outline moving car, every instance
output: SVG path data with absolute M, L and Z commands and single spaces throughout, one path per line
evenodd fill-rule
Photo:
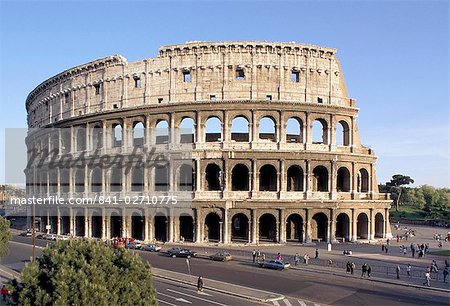
M 20 236 L 31 237 L 32 236 L 32 232 L 27 230 L 27 231 L 20 233 Z
M 158 252 L 163 248 L 155 244 L 146 244 L 141 246 L 141 250 L 152 252 Z
M 259 262 L 259 266 L 264 268 L 281 270 L 286 269 L 290 267 L 290 264 L 282 261 L 274 260 L 270 260 L 268 261 L 263 261 Z
M 142 245 L 140 242 L 134 241 L 128 241 L 125 245 L 126 248 L 133 249 L 140 249 Z
M 189 258 L 197 256 L 197 253 L 187 249 L 183 249 L 178 247 L 176 247 L 169 249 L 167 252 L 168 255 L 175 258 L 176 257 L 184 257 Z
M 232 256 L 227 252 L 218 252 L 215 254 L 210 256 L 210 259 L 214 261 L 230 261 L 232 260 Z

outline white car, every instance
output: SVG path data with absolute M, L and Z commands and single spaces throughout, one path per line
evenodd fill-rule
M 145 251 L 156 252 L 158 252 L 163 248 L 155 244 L 146 244 L 141 246 L 141 249 Z

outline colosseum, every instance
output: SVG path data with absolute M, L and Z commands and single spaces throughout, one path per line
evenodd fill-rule
M 188 212 L 173 215 L 169 209 L 156 212 L 146 208 L 109 207 L 105 205 L 82 207 L 58 207 L 55 212 L 39 211 L 41 229 L 57 234 L 109 239 L 113 237 L 132 237 L 144 241 L 238 243 L 274 243 L 324 241 L 366 241 L 391 237 L 389 210 L 391 202 L 387 194 L 379 194 L 376 177 L 374 150 L 362 145 L 358 131 L 356 101 L 349 97 L 335 49 L 303 44 L 248 41 L 240 42 L 196 42 L 161 47 L 157 57 L 129 63 L 121 54 L 107 57 L 69 69 L 41 83 L 26 98 L 29 131 L 26 144 L 42 153 L 55 148 L 58 156 L 83 154 L 88 157 L 93 153 L 127 155 L 137 146 L 139 150 L 188 144 L 191 150 L 188 164 L 172 165 L 170 170 L 133 168 L 128 173 L 113 168 L 93 168 L 61 169 L 57 167 L 27 168 L 27 193 L 43 196 L 56 195 L 65 197 L 101 195 L 118 197 L 119 201 L 127 196 L 165 194 L 178 191 L 189 192 L 191 201 Z M 43 136 L 38 131 L 44 128 L 55 129 L 53 136 Z

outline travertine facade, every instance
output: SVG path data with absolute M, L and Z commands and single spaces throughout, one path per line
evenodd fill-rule
M 79 219 L 75 210 L 67 217 L 43 218 L 51 223 L 53 232 L 108 238 L 119 235 L 132 236 L 146 240 L 190 240 L 201 242 L 206 240 L 223 242 L 244 241 L 255 243 L 262 241 L 309 241 L 317 239 L 330 241 L 385 238 L 390 235 L 389 214 L 390 202 L 386 194 L 378 193 L 375 168 L 376 158 L 373 151 L 361 145 L 356 120 L 358 110 L 354 99 L 349 98 L 335 49 L 292 43 L 245 42 L 197 42 L 161 47 L 158 57 L 130 63 L 120 55 L 104 58 L 65 71 L 45 81 L 30 93 L 26 102 L 29 127 L 55 127 L 68 128 L 70 141 L 66 142 L 61 134 L 56 141 L 29 136 L 29 145 L 48 149 L 58 145 L 61 154 L 82 151 L 90 152 L 98 147 L 93 139 L 97 130 L 102 130 L 101 150 L 105 153 L 127 154 L 134 146 L 163 146 L 168 140 L 151 134 L 152 128 L 172 128 L 167 137 L 176 142 L 193 142 L 193 166 L 194 179 L 193 216 L 152 216 L 143 210 L 139 219 L 132 216 L 117 217 L 100 210 Z M 99 193 L 106 195 L 154 194 L 161 191 L 154 181 L 154 174 L 144 173 L 142 186 L 136 190 L 129 177 L 120 178 L 120 187 L 113 186 L 109 169 L 96 174 L 86 167 L 81 177 L 74 171 L 63 172 L 58 169 L 48 169 L 33 189 L 43 194 L 69 195 Z M 142 138 L 136 140 L 133 130 L 138 126 L 148 128 Z M 176 128 L 193 126 L 191 135 L 176 135 Z M 180 178 L 173 175 L 169 189 L 180 188 Z M 124 135 L 117 139 L 118 130 Z

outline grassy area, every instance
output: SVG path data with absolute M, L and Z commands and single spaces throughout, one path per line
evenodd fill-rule
M 409 206 L 403 205 L 399 206 L 399 212 L 395 211 L 395 205 L 393 205 L 390 211 L 390 215 L 391 217 L 404 218 L 410 220 L 424 220 L 426 216 L 426 213 L 420 209 L 413 206 Z
M 429 254 L 434 255 L 450 257 L 450 250 L 441 249 L 443 250 L 430 251 Z

